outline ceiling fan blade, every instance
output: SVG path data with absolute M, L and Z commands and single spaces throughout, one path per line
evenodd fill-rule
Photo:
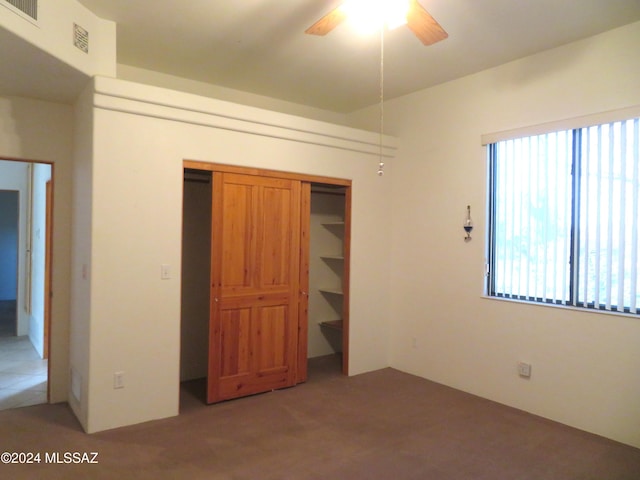
M 411 0 L 409 12 L 407 15 L 407 25 L 420 40 L 425 45 L 430 45 L 447 38 L 448 34 L 432 16 L 419 4 L 417 0 Z
M 305 31 L 305 33 L 315 35 L 319 35 L 324 36 L 332 30 L 346 19 L 346 14 L 338 7 L 326 15 L 316 22 Z

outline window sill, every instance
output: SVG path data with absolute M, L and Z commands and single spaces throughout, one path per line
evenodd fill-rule
M 623 312 L 585 308 L 558 304 L 535 302 L 515 299 L 490 296 L 485 294 L 481 296 L 482 299 L 501 302 L 514 303 L 535 307 L 541 307 L 561 309 L 577 312 L 592 314 L 611 315 L 621 317 L 633 318 L 637 320 L 640 319 L 640 314 L 629 313 Z

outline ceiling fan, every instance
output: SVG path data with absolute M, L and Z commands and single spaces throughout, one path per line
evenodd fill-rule
M 373 17 L 377 20 L 378 25 L 386 23 L 391 29 L 401 24 L 406 24 L 424 45 L 430 45 L 447 38 L 448 34 L 432 16 L 415 0 L 407 0 L 403 2 L 391 1 L 348 0 L 321 18 L 304 32 L 308 34 L 324 36 L 348 18 L 358 15 Z M 400 3 L 405 7 L 401 10 L 397 10 Z

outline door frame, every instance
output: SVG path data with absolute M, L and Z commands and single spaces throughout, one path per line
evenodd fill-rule
M 54 210 L 55 170 L 55 163 L 51 161 L 47 161 L 12 157 L 4 156 L 0 156 L 0 161 L 27 163 L 32 165 L 41 164 L 50 166 L 51 170 L 50 179 L 47 183 L 46 200 L 46 210 L 45 219 L 46 223 L 45 232 L 45 249 L 49 249 L 45 254 L 45 269 L 44 273 L 45 283 L 45 294 L 48 298 L 45 299 L 45 310 L 48 309 L 44 314 L 43 325 L 43 335 L 44 339 L 43 352 L 46 352 L 43 358 L 47 359 L 47 403 L 51 402 L 51 374 L 52 370 L 51 347 L 52 317 L 53 277 L 53 252 Z M 22 281 L 18 276 L 18 289 Z M 31 271 L 26 274 L 31 275 Z
M 49 356 L 51 312 L 52 288 L 52 272 L 53 232 L 52 226 L 53 220 L 53 171 L 50 180 L 46 181 L 45 190 L 45 250 L 44 293 L 45 297 L 44 301 L 43 336 L 43 358 L 48 360 Z M 47 382 L 48 390 L 47 396 L 49 396 L 49 388 L 50 382 Z
M 342 358 L 342 374 L 349 376 L 349 331 L 350 251 L 351 229 L 352 180 L 347 179 L 282 171 L 252 167 L 239 166 L 184 159 L 183 164 L 183 169 L 189 169 L 225 173 L 232 173 L 282 179 L 298 180 L 302 182 L 302 188 L 301 211 L 310 211 L 310 184 L 317 183 L 345 187 L 345 214 L 343 307 Z M 302 214 L 300 251 L 301 257 L 300 268 L 299 317 L 298 338 L 298 359 L 297 378 L 298 384 L 307 380 L 307 358 L 308 316 L 309 236 L 309 223 Z

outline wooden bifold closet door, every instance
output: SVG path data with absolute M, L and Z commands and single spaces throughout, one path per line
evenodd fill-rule
M 221 172 L 213 172 L 211 295 L 207 400 L 210 403 L 295 385 L 298 379 L 300 260 L 301 198 L 301 181 L 293 179 L 269 178 L 260 176 Z

